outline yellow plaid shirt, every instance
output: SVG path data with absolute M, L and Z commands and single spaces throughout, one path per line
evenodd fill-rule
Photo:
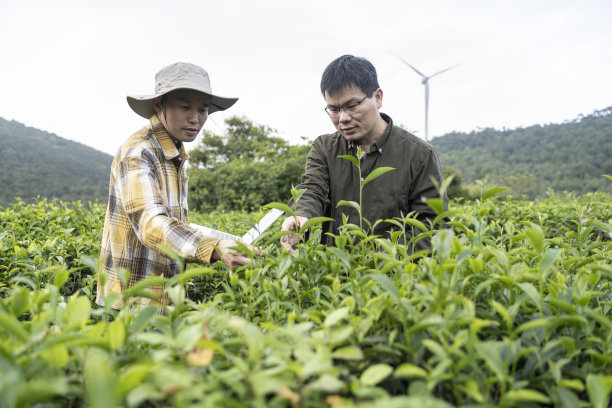
M 210 263 L 211 256 L 218 239 L 205 236 L 200 232 L 188 226 L 187 184 L 188 180 L 185 167 L 188 157 L 182 145 L 179 149 L 156 115 L 152 115 L 148 126 L 133 134 L 121 147 L 113 160 L 110 177 L 109 198 L 105 219 L 101 250 L 102 268 L 107 274 L 107 280 L 104 286 L 98 285 L 96 303 L 104 305 L 104 297 L 110 293 L 119 293 L 142 279 L 154 276 L 172 277 L 180 272 L 179 264 L 164 253 L 161 247 L 167 247 L 186 260 L 201 263 Z M 162 305 L 168 301 L 161 285 L 149 289 Z M 129 300 L 141 305 L 159 304 L 147 298 L 141 297 Z M 117 272 L 122 268 L 130 271 L 127 284 L 122 283 Z M 112 308 L 121 308 L 124 302 L 120 299 L 111 304 Z

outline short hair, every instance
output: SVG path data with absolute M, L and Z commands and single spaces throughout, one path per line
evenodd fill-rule
M 325 93 L 332 94 L 343 89 L 355 86 L 359 87 L 369 98 L 379 87 L 376 70 L 372 63 L 365 58 L 351 55 L 343 55 L 330 63 L 324 71 L 321 81 L 321 93 L 325 98 Z

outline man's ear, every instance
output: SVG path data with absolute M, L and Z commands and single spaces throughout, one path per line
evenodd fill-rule
M 161 102 L 161 98 L 158 97 L 153 100 L 153 107 L 157 114 L 159 115 L 162 111 Z
M 378 109 L 382 108 L 383 92 L 381 88 L 378 88 L 374 93 L 375 100 L 377 108 Z

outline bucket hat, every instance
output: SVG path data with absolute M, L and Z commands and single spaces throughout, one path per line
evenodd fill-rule
M 198 66 L 190 63 L 179 62 L 167 66 L 161 69 L 155 76 L 155 93 L 152 95 L 141 95 L 127 96 L 127 101 L 132 110 L 144 118 L 149 119 L 155 112 L 153 105 L 154 99 L 175 90 L 184 89 L 188 89 L 198 91 L 211 96 L 208 113 L 225 110 L 233 105 L 239 99 L 213 95 L 208 74 L 205 70 Z

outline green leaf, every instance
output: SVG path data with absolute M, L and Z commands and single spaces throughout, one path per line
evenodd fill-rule
M 561 253 L 561 249 L 551 249 L 547 251 L 546 252 L 542 258 L 541 262 L 540 263 L 540 267 L 541 273 L 545 273 L 552 265 L 560 254 Z
M 405 224 L 415 227 L 421 231 L 422 232 L 429 231 L 429 228 L 428 228 L 420 221 L 414 218 L 406 218 L 402 220 Z
M 395 371 L 394 376 L 400 378 L 419 377 L 423 378 L 427 377 L 427 372 L 422 368 L 412 364 L 408 363 L 402 363 Z
M 540 305 L 540 295 L 536 288 L 535 289 L 534 285 L 528 282 L 522 282 L 524 283 L 519 283 L 517 284 L 529 297 L 536 305 Z
M 112 321 L 108 326 L 109 344 L 111 349 L 116 350 L 122 346 L 123 346 L 125 340 L 126 334 L 125 326 L 122 320 L 118 319 Z
M 507 187 L 493 187 L 485 192 L 482 197 L 482 201 L 483 201 L 492 196 L 500 192 L 504 191 L 508 189 Z
M 60 346 L 55 346 L 44 350 L 41 354 L 42 358 L 54 369 L 59 369 L 63 367 L 68 363 L 69 355 L 66 347 Z
M 337 157 L 340 158 L 348 160 L 352 162 L 355 166 L 359 167 L 359 162 L 357 158 L 351 155 L 341 155 Z
M 14 288 L 14 289 L 9 300 L 13 314 L 17 317 L 21 316 L 30 306 L 30 292 L 27 288 L 18 286 Z
M 325 319 L 324 323 L 322 324 L 326 327 L 329 327 L 337 323 L 348 315 L 349 311 L 348 307 L 344 307 L 332 311 Z
M 372 274 L 371 277 L 378 282 L 383 289 L 394 299 L 399 300 L 400 296 L 399 292 L 396 286 L 393 282 L 387 275 L 379 274 Z
M 376 364 L 368 367 L 362 374 L 360 378 L 361 384 L 365 386 L 373 386 L 377 384 L 383 380 L 387 377 L 393 372 L 393 368 L 386 364 Z
M 354 201 L 340 200 L 337 205 L 337 207 L 343 206 L 347 206 L 355 208 L 359 213 L 360 210 L 360 204 Z
M 522 324 L 514 330 L 514 334 L 518 334 L 524 331 L 542 326 L 546 326 L 549 324 L 549 320 L 546 318 L 538 318 L 540 319 L 536 319 L 528 321 L 527 322 Z
M 49 402 L 54 398 L 52 397 L 69 394 L 70 388 L 66 378 L 61 377 L 57 378 L 47 378 L 43 380 L 36 379 L 22 382 L 18 390 L 16 404 L 10 406 L 25 407 L 29 407 L 38 406 L 39 401 L 44 406 L 49 404 Z
M 612 376 L 608 375 L 607 376 L 591 374 L 588 374 L 586 378 L 586 387 L 589 398 L 594 408 L 607 408 L 610 401 L 609 395 L 612 390 Z
M 445 212 L 445 207 L 444 203 L 441 199 L 437 198 L 430 198 L 426 200 L 426 202 L 429 206 L 431 208 L 438 214 Z
M 341 392 L 345 388 L 345 384 L 340 380 L 336 377 L 326 373 L 316 380 L 308 384 L 307 388 L 327 393 L 334 393 Z
M 371 181 L 384 174 L 390 171 L 395 170 L 395 168 L 391 167 L 378 167 L 368 174 L 368 175 L 362 183 L 362 186 L 364 186 Z
M 28 342 L 29 338 L 28 332 L 23 328 L 21 323 L 13 316 L 9 315 L 2 311 L 0 311 L 0 329 L 4 329 L 16 337 L 23 342 Z
M 64 285 L 68 278 L 70 274 L 70 272 L 63 268 L 59 268 L 61 269 L 56 270 L 54 274 L 54 286 L 55 286 L 59 289 L 61 289 Z
M 69 329 L 70 328 L 84 326 L 90 318 L 91 306 L 91 302 L 87 297 L 83 296 L 77 296 L 79 297 L 72 296 L 69 301 L 62 319 Z
M 111 363 L 112 359 L 105 353 L 95 348 L 90 348 L 86 354 L 87 358 L 85 362 L 84 373 L 87 395 L 87 401 L 86 406 L 94 408 L 103 408 L 119 406 L 119 394 L 116 379 L 117 375 Z
M 525 234 L 530 242 L 531 244 L 537 252 L 538 253 L 542 253 L 543 247 L 544 238 L 542 233 L 539 229 L 531 228 L 525 232 Z
M 332 358 L 344 360 L 363 360 L 364 356 L 363 352 L 360 347 L 354 345 L 343 347 L 336 350 L 332 353 Z
M 537 391 L 529 389 L 522 389 L 518 390 L 511 390 L 502 395 L 501 402 L 503 404 L 508 404 L 514 407 L 517 403 L 524 402 L 533 402 L 546 404 L 550 403 L 550 399 L 545 395 Z
M 291 216 L 295 216 L 295 211 L 286 204 L 284 203 L 277 202 L 274 202 L 267 204 L 262 208 L 269 209 L 277 209 L 282 211 Z
M 300 228 L 300 232 L 306 231 L 310 228 L 315 225 L 323 224 L 325 222 L 333 222 L 334 220 L 333 218 L 325 217 L 315 217 L 308 219 L 308 221 Z

